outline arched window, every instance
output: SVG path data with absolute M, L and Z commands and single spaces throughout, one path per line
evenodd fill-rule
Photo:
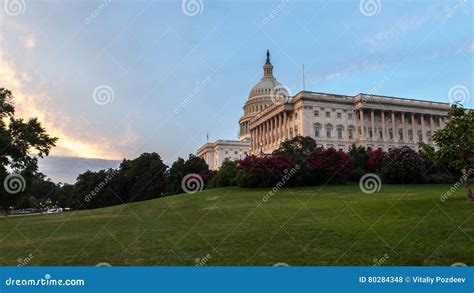
M 320 137 L 321 124 L 317 123 L 316 122 L 313 126 L 314 134 L 315 137 Z
M 326 124 L 326 128 L 325 126 L 326 132 L 326 136 L 327 138 L 331 138 L 332 136 L 332 130 L 333 128 L 331 124 Z
M 348 129 L 348 133 L 349 139 L 353 139 L 354 137 L 354 130 L 355 130 L 353 126 L 349 126 Z

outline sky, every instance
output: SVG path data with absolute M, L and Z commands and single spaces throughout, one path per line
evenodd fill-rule
M 40 170 L 53 179 L 73 182 L 77 174 L 88 169 L 103 168 L 106 161 L 82 159 L 95 158 L 110 160 L 110 166 L 116 166 L 122 158 L 132 159 L 144 152 L 158 152 L 168 164 L 197 150 L 208 139 L 237 139 L 238 121 L 251 88 L 261 79 L 266 49 L 270 50 L 275 77 L 295 94 L 302 90 L 302 63 L 305 67 L 305 88 L 309 91 L 351 95 L 363 93 L 446 102 L 462 101 L 466 107 L 474 108 L 473 70 L 474 66 L 473 1 L 399 1 L 377 0 L 347 1 L 219 1 L 197 0 L 171 1 L 120 1 L 114 0 L 74 1 L 4 0 L 0 9 L 0 86 L 10 89 L 15 97 L 16 114 L 22 118 L 38 117 L 48 133 L 60 138 L 48 161 L 40 163 Z

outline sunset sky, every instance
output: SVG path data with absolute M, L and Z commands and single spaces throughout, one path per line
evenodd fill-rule
M 301 64 L 305 64 L 306 90 L 351 95 L 362 92 L 391 96 L 449 102 L 449 92 L 453 87 L 464 89 L 463 100 L 466 107 L 474 108 L 473 67 L 473 1 L 375 1 L 375 13 L 366 11 L 359 1 L 176 1 L 56 1 L 4 0 L 0 12 L 0 87 L 6 87 L 14 92 L 17 115 L 24 118 L 38 117 L 49 133 L 59 138 L 58 145 L 51 151 L 52 156 L 84 157 L 117 160 L 136 157 L 143 152 L 158 152 L 167 164 L 194 151 L 206 141 L 207 132 L 210 139 L 236 139 L 242 107 L 252 86 L 260 79 L 265 58 L 265 49 L 270 49 L 275 77 L 295 94 L 302 90 Z M 187 2 L 197 5 L 197 11 L 192 11 Z

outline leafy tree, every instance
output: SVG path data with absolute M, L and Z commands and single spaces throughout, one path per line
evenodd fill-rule
M 369 151 L 368 154 L 367 167 L 369 171 L 374 172 L 379 172 L 383 165 L 383 161 L 387 153 L 380 149 L 378 149 L 374 151 Z
M 182 187 L 182 181 L 185 176 L 189 174 L 196 174 L 200 175 L 204 183 L 206 183 L 213 177 L 214 173 L 209 171 L 209 168 L 204 159 L 201 158 L 192 154 L 190 154 L 187 160 L 179 158 L 173 163 L 167 175 L 168 179 L 168 192 L 172 194 L 181 193 L 183 192 Z
M 186 175 L 185 170 L 185 161 L 184 159 L 179 157 L 171 166 L 171 167 L 167 173 L 167 192 L 172 194 L 175 193 L 179 193 L 181 190 L 181 184 L 182 178 Z
M 129 202 L 145 200 L 159 197 L 164 195 L 166 186 L 165 177 L 165 172 L 167 167 L 163 162 L 159 154 L 154 152 L 152 153 L 144 153 L 135 159 L 127 162 L 120 167 L 119 176 L 115 180 L 116 182 L 119 178 L 125 181 L 127 187 L 124 191 L 129 193 L 121 193 L 124 202 Z
M 334 183 L 344 183 L 352 167 L 352 162 L 350 157 L 342 151 L 338 151 L 333 148 L 323 149 L 325 148 L 318 148 L 312 152 L 307 161 L 307 167 L 313 179 L 313 182 L 317 184 Z
M 308 157 L 317 147 L 315 140 L 308 136 L 302 136 L 298 135 L 290 140 L 286 140 L 281 143 L 278 149 L 277 149 L 272 153 L 277 154 L 283 154 L 287 155 L 290 160 L 295 164 L 303 165 L 303 163 Z
M 209 187 L 212 188 L 231 186 L 236 185 L 237 166 L 237 162 L 227 159 L 225 159 L 218 171 L 209 183 Z
M 349 155 L 351 158 L 353 166 L 353 168 L 350 174 L 350 179 L 354 181 L 358 181 L 361 177 L 367 173 L 368 173 L 368 165 L 367 167 L 368 159 L 368 154 L 366 150 L 363 146 L 357 146 L 354 144 L 350 147 L 349 151 Z
M 109 169 L 105 170 L 102 170 L 95 172 L 89 170 L 79 175 L 73 189 L 73 207 L 76 209 L 89 209 L 121 204 L 123 200 L 118 197 L 116 192 L 113 191 L 113 183 L 111 183 L 112 179 L 116 175 L 118 171 L 113 169 Z
M 472 168 L 472 163 L 470 160 L 474 154 L 474 110 L 467 110 L 461 105 L 454 103 L 448 113 L 448 118 L 449 120 L 444 128 L 436 131 L 433 136 L 433 140 L 435 141 L 439 148 L 440 157 L 447 160 L 450 166 L 461 172 L 469 202 L 474 200 L 469 180 L 470 175 L 474 172 Z
M 418 153 L 409 147 L 405 146 L 400 148 L 395 148 L 389 151 L 384 158 L 382 170 L 383 179 L 391 183 L 420 183 L 424 169 L 424 165 L 423 160 Z
M 423 177 L 423 183 L 452 183 L 455 179 L 455 177 L 460 177 L 460 172 L 455 170 L 449 166 L 449 162 L 444 158 L 440 158 L 440 152 L 436 151 L 434 147 L 430 145 L 423 142 L 418 142 L 419 147 L 418 151 L 423 160 L 425 167 L 425 171 Z
M 301 136 L 299 135 L 289 140 L 286 140 L 280 144 L 279 148 L 272 153 L 277 154 L 284 154 L 288 156 L 288 157 L 295 166 L 298 165 L 300 168 L 299 172 L 296 173 L 292 179 L 292 184 L 305 185 L 311 184 L 312 179 L 309 174 L 308 170 L 306 168 L 306 161 L 310 155 L 317 147 L 316 141 L 312 138 L 308 136 Z
M 10 172 L 20 174 L 25 182 L 18 181 L 20 185 L 27 184 L 35 178 L 38 169 L 37 164 L 37 157 L 41 158 L 48 155 L 51 148 L 55 146 L 57 138 L 49 136 L 36 118 L 32 118 L 26 121 L 20 118 L 15 117 L 15 109 L 12 101 L 14 97 L 10 91 L 4 88 L 0 88 L 0 177 L 2 186 Z M 6 216 L 10 206 L 14 205 L 14 203 L 27 193 L 21 192 L 12 194 L 3 188 L 0 188 L 0 205 L 5 211 Z M 36 153 L 36 157 L 31 155 L 32 152 Z
M 275 154 L 264 157 L 248 156 L 242 160 L 239 160 L 237 164 L 238 171 L 237 178 L 237 184 L 241 187 L 270 187 L 275 186 L 280 182 L 287 183 L 290 178 L 283 180 L 284 177 L 288 177 L 289 172 L 295 168 L 295 166 L 291 161 L 286 154 Z

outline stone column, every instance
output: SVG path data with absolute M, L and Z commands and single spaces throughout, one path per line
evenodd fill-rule
M 371 126 L 372 130 L 371 132 L 372 136 L 372 140 L 375 140 L 375 132 L 376 134 L 375 127 L 375 122 L 374 111 L 375 110 L 371 109 Z
M 258 150 L 259 142 L 260 136 L 259 138 L 260 132 L 259 126 L 258 124 L 255 128 L 255 143 L 254 154 L 256 154 Z
M 432 138 L 434 131 L 434 126 L 433 115 L 430 114 L 430 142 L 432 142 Z
M 403 141 L 406 142 L 408 141 L 407 137 L 407 133 L 405 117 L 405 113 L 403 112 L 401 112 L 402 127 Z
M 392 119 L 392 133 L 393 139 L 394 141 L 398 141 L 397 136 L 397 132 L 395 128 L 396 128 L 395 113 L 393 110 L 391 115 Z
M 421 114 L 420 117 L 421 121 L 422 135 L 422 141 L 426 143 L 426 132 L 424 120 L 424 114 Z
M 283 123 L 282 127 L 283 133 L 283 139 L 284 141 L 287 137 L 287 117 L 286 112 L 283 112 Z
M 255 127 L 254 130 L 254 138 L 253 136 L 252 141 L 254 141 L 254 145 L 253 152 L 254 154 L 256 149 L 257 151 L 258 135 L 258 127 Z
M 415 122 L 415 113 L 411 113 L 411 124 L 412 124 L 411 126 L 413 138 L 413 143 L 417 143 L 418 140 L 417 135 L 417 130 Z
M 275 117 L 271 117 L 269 120 L 269 129 L 270 127 L 269 136 L 269 146 L 272 146 L 273 144 L 273 134 L 274 124 L 274 120 L 273 118 Z
M 386 137 L 386 133 L 385 116 L 385 112 L 383 109 L 381 112 L 381 120 L 382 126 L 380 127 L 382 127 L 381 131 L 382 135 L 382 140 L 385 141 Z
M 360 140 L 364 140 L 365 138 L 364 123 L 365 125 L 364 120 L 364 115 L 362 107 L 359 111 L 359 115 L 360 125 L 361 130 L 360 135 Z
M 281 112 L 279 115 L 279 138 L 280 142 L 283 141 L 283 115 Z

